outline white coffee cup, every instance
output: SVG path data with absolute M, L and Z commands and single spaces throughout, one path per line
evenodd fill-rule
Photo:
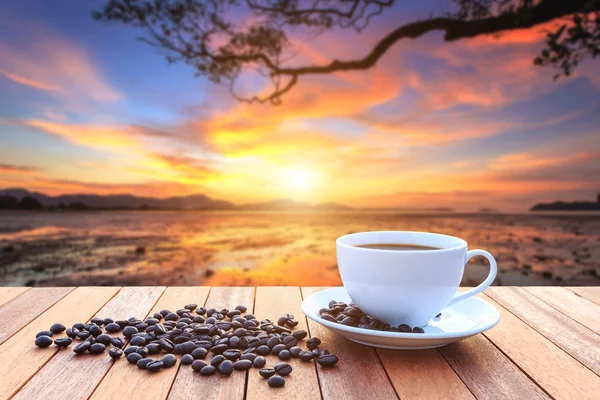
M 434 233 L 403 231 L 378 231 L 349 234 L 338 238 L 336 244 L 338 266 L 344 286 L 351 298 L 362 311 L 393 326 L 406 323 L 412 327 L 423 327 L 443 309 L 455 303 L 480 293 L 494 281 L 497 273 L 496 261 L 491 254 L 483 250 L 467 250 L 467 242 L 460 238 Z M 462 293 L 457 292 L 467 261 L 474 256 L 485 256 L 490 264 L 490 274 L 479 286 Z M 403 244 L 435 247 L 435 250 L 387 250 L 359 247 L 367 244 Z

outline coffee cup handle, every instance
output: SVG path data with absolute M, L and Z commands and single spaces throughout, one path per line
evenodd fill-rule
M 458 293 L 453 297 L 448 306 L 450 306 L 460 301 L 473 296 L 481 292 L 491 285 L 495 279 L 497 274 L 497 264 L 493 256 L 488 252 L 484 250 L 477 249 L 475 250 L 471 250 L 467 252 L 466 261 L 467 263 L 472 257 L 479 256 L 484 256 L 489 261 L 490 265 L 490 271 L 488 276 L 481 284 L 474 288 L 462 293 Z

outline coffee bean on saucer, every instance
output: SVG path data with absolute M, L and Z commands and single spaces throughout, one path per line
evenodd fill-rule
M 335 318 L 331 315 L 327 313 L 323 313 L 325 314 L 320 314 L 321 319 L 323 319 L 327 321 L 336 323 L 337 322 Z
M 275 369 L 271 368 L 263 368 L 259 370 L 259 374 L 264 378 L 268 378 L 272 377 L 276 373 Z
M 108 352 L 110 357 L 115 360 L 120 358 L 123 354 L 123 350 L 117 347 L 111 347 Z
M 63 324 L 57 323 L 56 323 L 52 325 L 49 330 L 53 333 L 56 334 L 60 333 L 66 330 L 66 328 Z
M 422 328 L 418 327 L 415 327 L 412 329 L 413 333 L 424 333 L 424 330 Z
M 285 384 L 285 380 L 283 377 L 279 376 L 272 376 L 267 381 L 269 386 L 274 388 L 283 387 Z
M 233 363 L 229 360 L 225 360 L 220 363 L 218 367 L 218 371 L 223 375 L 228 376 L 232 374 L 233 372 Z
M 40 336 L 35 339 L 35 344 L 37 347 L 44 348 L 49 347 L 53 342 L 52 338 L 48 336 L 42 335 L 44 336 Z
M 161 359 L 161 360 L 163 363 L 164 368 L 169 368 L 173 367 L 176 363 L 177 362 L 177 358 L 174 355 L 170 354 L 165 354 Z
M 335 366 L 338 363 L 339 359 L 336 355 L 332 354 L 325 354 L 327 355 L 322 355 L 317 358 L 317 363 L 323 367 L 327 367 L 326 368 Z
M 412 332 L 412 328 L 408 325 L 406 324 L 402 324 L 398 326 L 398 330 L 399 332 L 408 333 Z

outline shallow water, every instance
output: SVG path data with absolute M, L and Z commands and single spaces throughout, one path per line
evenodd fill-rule
M 499 268 L 497 285 L 600 285 L 600 215 L 470 214 L 402 214 L 391 212 L 297 212 L 98 211 L 94 212 L 0 212 L 0 284 L 5 285 L 319 285 L 341 285 L 335 258 L 335 237 L 352 232 L 375 230 L 410 230 L 438 232 L 462 237 L 469 242 L 469 248 L 484 248 L 496 256 Z M 466 269 L 462 285 L 476 285 L 488 274 L 484 259 L 473 259 Z

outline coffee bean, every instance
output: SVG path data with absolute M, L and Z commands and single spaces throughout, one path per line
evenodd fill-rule
M 194 359 L 204 359 L 208 353 L 208 352 L 209 351 L 204 348 L 196 348 L 190 353 Z
M 380 328 L 380 330 L 385 331 L 389 331 L 391 327 L 390 324 L 386 323 L 384 323 Z
M 293 357 L 292 356 L 289 350 L 283 350 L 279 352 L 278 356 L 280 360 L 285 361 L 289 360 Z
M 138 353 L 134 352 L 128 354 L 126 358 L 129 363 L 135 364 L 144 357 Z
M 92 336 L 96 337 L 102 334 L 102 330 L 99 326 L 95 325 L 90 325 L 89 332 Z
M 75 328 L 68 328 L 65 333 L 66 333 L 67 336 L 71 338 L 76 338 L 78 333 L 79 333 L 79 330 Z
M 79 333 L 78 331 L 77 338 L 84 340 L 90 337 L 92 335 L 87 331 L 80 331 Z
M 105 345 L 106 346 L 110 345 L 112 337 L 106 334 L 102 334 L 96 337 L 96 341 Z
M 73 351 L 77 354 L 83 354 L 91 347 L 91 343 L 89 341 L 85 341 L 77 345 L 73 348 Z
M 72 343 L 73 339 L 66 337 L 68 338 L 58 338 L 54 340 L 54 344 L 61 348 L 63 347 L 67 347 Z
M 91 345 L 88 351 L 91 354 L 99 354 L 105 351 L 106 347 L 104 344 L 100 343 L 95 343 Z
M 49 336 L 42 335 L 44 336 L 40 336 L 35 339 L 35 344 L 37 347 L 44 348 L 49 347 L 53 342 L 52 338 Z
M 299 358 L 304 361 L 311 361 L 315 356 L 312 352 L 306 351 L 301 351 L 298 355 Z
M 313 353 L 313 354 L 315 358 L 320 356 L 321 354 L 321 350 L 317 348 L 318 349 L 314 349 L 310 351 Z
M 166 315 L 165 318 L 166 321 L 177 321 L 179 319 L 179 315 L 175 313 L 170 313 Z
M 279 376 L 272 376 L 267 381 L 269 386 L 274 388 L 283 387 L 285 384 L 285 380 L 283 377 Z
M 161 360 L 163 363 L 164 368 L 170 368 L 176 365 L 177 359 L 174 355 L 170 354 L 165 354 L 161 359 Z
M 201 360 L 194 360 L 191 365 L 191 368 L 196 372 L 200 372 L 202 368 L 206 367 L 207 366 L 206 362 L 205 362 Z
M 221 354 L 226 350 L 228 349 L 228 345 L 226 344 L 222 344 L 214 346 L 211 348 L 211 352 L 214 354 Z
M 257 368 L 263 368 L 266 364 L 266 360 L 265 358 L 261 356 L 257 356 L 253 361 L 253 366 Z
M 225 360 L 225 357 L 221 355 L 216 355 L 218 356 L 214 356 L 211 360 L 211 365 L 216 367 Z
M 116 323 L 110 323 L 105 326 L 105 328 L 106 332 L 111 333 L 115 333 L 120 331 L 121 329 L 120 325 Z
M 340 323 L 340 324 L 348 326 L 353 326 L 357 324 L 357 322 L 355 318 L 347 316 L 349 317 L 345 317 Z
M 295 346 L 289 349 L 290 354 L 294 357 L 298 357 L 300 353 L 301 351 L 302 353 L 302 349 L 298 347 Z
M 263 368 L 259 370 L 259 374 L 264 378 L 268 378 L 272 377 L 276 373 L 275 369 L 271 368 Z
M 209 365 L 204 367 L 200 370 L 200 374 L 203 376 L 208 376 L 212 375 L 216 372 L 216 368 L 213 366 Z
M 104 320 L 96 317 L 91 319 L 91 323 L 96 324 L 94 325 L 100 326 L 104 325 Z
M 302 340 L 307 337 L 308 333 L 307 332 L 303 330 L 299 330 L 292 333 L 292 336 L 297 340 Z
M 126 356 L 132 353 L 136 353 L 139 348 L 138 346 L 128 346 L 124 351 L 124 352 Z
M 418 327 L 414 327 L 412 331 L 414 332 L 412 333 L 424 333 L 424 330 L 422 328 Z
M 327 355 L 322 355 L 317 358 L 317 363 L 323 367 L 327 367 L 326 368 L 335 366 L 339 360 L 339 359 L 336 355 L 332 354 L 325 354 Z
M 57 323 L 56 323 L 52 325 L 49 330 L 53 333 L 56 334 L 60 333 L 66 330 L 66 328 L 63 324 Z
M 247 370 L 253 367 L 253 362 L 249 360 L 239 360 L 235 362 L 233 366 L 235 370 Z
M 115 347 L 113 347 L 109 349 L 109 356 L 113 359 L 119 359 L 123 354 L 123 353 L 122 349 Z
M 190 354 L 186 354 L 182 356 L 181 360 L 181 364 L 184 365 L 190 365 L 193 363 L 194 359 L 192 355 Z
M 289 375 L 292 371 L 292 366 L 286 363 L 279 363 L 274 366 L 275 371 L 280 375 L 283 376 Z
M 320 339 L 316 337 L 313 337 L 308 339 L 306 344 L 309 349 L 312 350 L 316 348 L 321 344 L 321 340 Z
M 162 361 L 153 361 L 146 366 L 146 369 L 150 372 L 157 372 L 164 368 L 164 365 Z
M 118 348 L 122 348 L 125 344 L 124 339 L 120 337 L 112 337 L 111 340 L 111 345 L 114 346 Z
M 265 345 L 260 345 L 262 346 L 257 347 L 256 352 L 257 354 L 262 355 L 267 355 L 271 353 L 271 349 L 269 346 Z
M 135 334 L 139 332 L 138 329 L 133 326 L 128 326 L 123 329 L 123 334 L 126 338 L 130 338 Z
M 402 324 L 398 326 L 398 331 L 400 332 L 407 333 L 412 332 L 412 328 L 408 325 L 406 324 Z
M 159 343 L 164 351 L 168 353 L 172 353 L 174 350 L 174 344 L 168 339 L 164 339 L 164 338 L 159 340 Z
M 154 359 L 150 358 L 143 358 L 139 360 L 138 360 L 136 364 L 139 369 L 146 369 L 147 365 L 150 363 L 155 361 Z
M 135 336 L 131 338 L 130 343 L 132 345 L 141 346 L 145 346 L 146 344 L 146 340 L 141 336 Z
M 162 350 L 161 345 L 155 342 L 147 345 L 146 347 L 149 353 L 149 354 L 153 355 L 155 354 L 159 354 Z
M 201 307 L 197 309 L 196 308 L 196 313 L 199 315 L 205 315 L 207 311 L 206 307 Z
M 247 307 L 243 305 L 239 305 L 235 307 L 235 310 L 237 310 L 243 313 L 247 311 Z
M 45 336 L 52 337 L 54 333 L 50 331 L 42 331 L 36 334 L 36 338 L 40 337 L 41 336 Z
M 194 311 L 197 307 L 197 304 L 191 303 L 192 304 L 188 304 L 184 306 L 184 308 L 190 311 Z
M 221 374 L 228 376 L 232 374 L 233 372 L 233 363 L 229 360 L 225 360 L 219 364 L 218 369 Z
M 148 349 L 145 347 L 138 347 L 136 351 L 137 353 L 141 355 L 145 358 L 148 357 L 149 353 Z
M 276 325 L 283 326 L 288 322 L 288 318 L 286 316 L 281 316 L 278 320 Z
M 224 357 L 230 360 L 234 361 L 240 358 L 241 354 L 242 353 L 238 350 L 227 350 L 222 353 L 222 354 Z
M 287 347 L 283 344 L 278 344 L 272 348 L 272 354 L 274 355 L 278 355 L 281 351 L 286 350 L 287 350 Z

